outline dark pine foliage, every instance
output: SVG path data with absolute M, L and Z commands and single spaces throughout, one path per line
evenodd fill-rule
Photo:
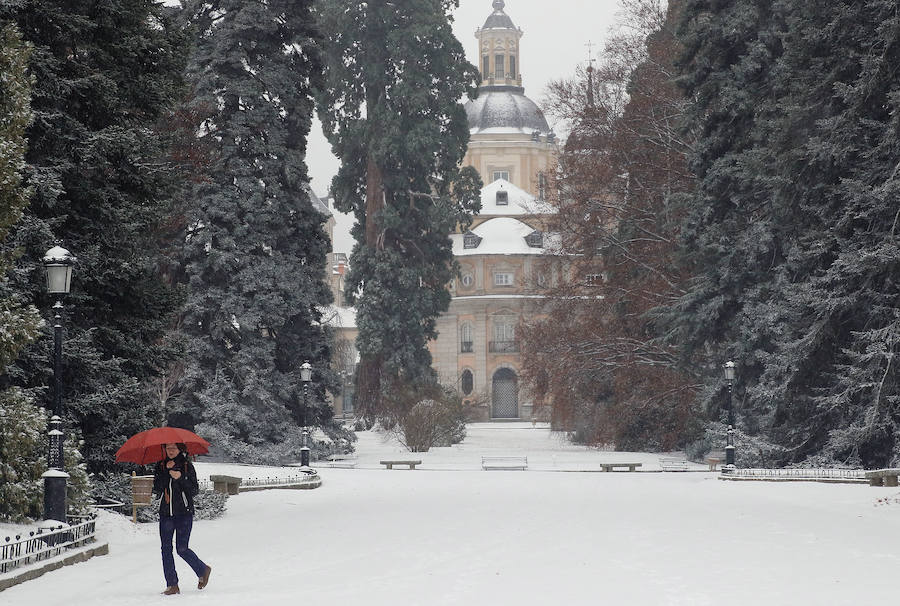
M 88 466 L 95 471 L 111 466 L 116 448 L 131 434 L 161 421 L 161 408 L 148 387 L 174 353 L 164 337 L 180 297 L 159 273 L 160 225 L 168 213 L 176 175 L 166 164 L 166 142 L 155 129 L 179 93 L 184 65 L 184 47 L 181 35 L 154 0 L 5 0 L 0 3 L 0 21 L 13 21 L 33 48 L 29 68 L 34 78 L 33 100 L 34 120 L 27 132 L 26 182 L 33 192 L 28 209 L 6 244 L 22 252 L 9 285 L 22 300 L 36 301 L 47 316 L 53 301 L 45 294 L 40 260 L 49 248 L 60 243 L 78 257 L 71 295 L 65 300 L 64 395 L 68 426 L 82 434 Z M 7 382 L 30 389 L 50 385 L 52 340 L 49 334 L 25 351 L 8 373 Z M 53 394 L 43 391 L 42 400 L 49 406 Z
M 184 204 L 186 228 L 181 268 L 190 292 L 181 325 L 188 352 L 178 400 L 169 417 L 175 423 L 194 426 L 232 459 L 273 462 L 299 458 L 300 424 L 327 425 L 332 411 L 324 400 L 324 391 L 335 383 L 328 369 L 332 338 L 321 318 L 331 296 L 324 277 L 328 242 L 322 226 L 326 218 L 312 203 L 304 158 L 313 110 L 312 86 L 321 78 L 320 43 L 311 12 L 312 0 L 273 0 L 265 3 L 226 0 L 188 3 L 187 14 L 197 36 L 189 73 L 194 95 L 180 114 L 195 118 L 196 145 L 205 161 L 201 175 L 195 175 Z M 306 359 L 316 368 L 308 408 L 305 404 L 298 370 Z
M 468 142 L 468 125 L 460 98 L 474 95 L 478 71 L 466 61 L 462 47 L 452 33 L 450 11 L 459 3 L 455 0 L 414 0 L 358 2 L 354 0 L 320 0 L 318 6 L 324 28 L 329 32 L 326 44 L 326 81 L 320 95 L 319 110 L 325 132 L 342 164 L 331 186 L 339 210 L 354 213 L 357 219 L 354 235 L 359 243 L 353 251 L 346 292 L 362 291 L 357 300 L 359 336 L 356 343 L 361 356 L 356 389 L 358 409 L 371 418 L 382 413 L 382 397 L 393 385 L 435 382 L 427 341 L 436 337 L 435 320 L 450 305 L 447 285 L 454 275 L 454 264 L 449 236 L 458 225 L 467 226 L 478 209 L 481 181 L 474 169 L 458 169 Z
M 763 437 L 775 446 L 774 462 L 798 462 L 814 456 L 855 465 L 880 466 L 900 460 L 900 398 L 896 363 L 900 311 L 898 229 L 898 104 L 900 100 L 900 19 L 895 1 L 875 0 L 819 3 L 770 0 L 737 3 L 693 0 L 687 2 L 682 32 L 687 51 L 682 65 L 685 90 L 696 102 L 690 125 L 700 136 L 692 164 L 701 181 L 685 226 L 685 251 L 698 276 L 689 291 L 671 311 L 672 333 L 683 345 L 684 358 L 711 369 L 732 356 L 738 365 L 737 397 L 740 429 Z M 721 396 L 721 382 L 711 378 L 708 397 Z

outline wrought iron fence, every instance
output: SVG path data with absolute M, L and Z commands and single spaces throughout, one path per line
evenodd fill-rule
M 241 483 L 241 487 L 259 487 L 278 486 L 305 483 L 310 481 L 314 473 L 307 473 L 303 472 L 298 475 L 285 477 L 279 477 L 275 478 L 271 477 L 242 479 Z
M 786 479 L 836 479 L 865 480 L 865 471 L 861 469 L 805 468 L 771 469 L 757 468 L 723 470 L 723 474 L 735 477 Z
M 69 526 L 60 525 L 56 528 L 29 531 L 28 536 L 17 535 L 13 537 L 7 536 L 0 546 L 0 574 L 4 574 L 16 568 L 55 557 L 67 551 L 95 542 L 96 520 L 96 513 L 88 516 L 69 516 Z

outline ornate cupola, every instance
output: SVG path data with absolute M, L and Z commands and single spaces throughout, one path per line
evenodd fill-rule
M 504 0 L 493 0 L 494 11 L 487 19 L 482 27 L 476 30 L 475 35 L 479 42 L 481 86 L 485 86 L 522 87 L 521 68 L 519 57 L 519 41 L 523 34 L 522 30 L 516 27 L 509 16 L 504 12 L 505 4 Z
M 476 98 L 467 102 L 465 106 L 470 132 L 470 141 L 463 164 L 476 167 L 485 184 L 495 183 L 498 179 L 515 185 L 533 196 L 543 199 L 547 171 L 551 169 L 557 141 L 540 108 L 526 96 L 522 81 L 520 54 L 520 41 L 524 33 L 505 12 L 506 2 L 502 0 L 492 0 L 493 10 L 482 26 L 475 31 L 475 37 L 478 41 L 478 62 L 482 80 Z

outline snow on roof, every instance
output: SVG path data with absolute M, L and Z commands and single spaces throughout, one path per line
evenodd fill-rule
M 539 255 L 544 252 L 544 247 L 530 247 L 524 238 L 535 232 L 534 228 L 516 219 L 508 217 L 497 217 L 484 222 L 470 231 L 482 239 L 476 248 L 464 248 L 464 234 L 452 234 L 453 254 L 457 256 L 485 255 L 489 254 L 508 255 L 518 254 Z
M 555 208 L 545 202 L 540 201 L 529 193 L 504 179 L 498 179 L 481 189 L 481 208 L 480 215 L 497 216 L 522 215 L 551 214 L 556 212 Z M 507 204 L 497 204 L 497 191 L 507 191 Z
M 308 198 L 311 204 L 316 210 L 327 218 L 332 215 L 332 213 L 327 204 L 315 194 L 308 183 L 302 183 L 301 188 Z
M 328 326 L 335 328 L 356 328 L 356 311 L 355 307 L 343 307 L 330 305 L 323 310 L 323 323 Z
M 508 128 L 523 129 L 529 134 L 534 131 L 545 134 L 550 133 L 550 128 L 542 111 L 533 101 L 524 95 L 521 88 L 515 87 L 481 87 L 477 98 L 469 101 L 464 105 L 471 133 L 479 133 L 491 128 Z

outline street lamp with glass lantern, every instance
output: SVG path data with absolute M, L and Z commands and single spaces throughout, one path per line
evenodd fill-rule
M 46 271 L 47 291 L 60 297 L 54 305 L 54 398 L 53 409 L 48 428 L 49 443 L 48 454 L 48 471 L 43 474 L 44 484 L 44 519 L 66 522 L 66 481 L 69 476 L 65 471 L 63 452 L 64 435 L 62 418 L 64 414 L 62 398 L 62 323 L 61 314 L 63 307 L 60 296 L 70 293 L 72 270 L 76 259 L 68 250 L 57 245 L 46 252 L 43 261 Z
M 308 445 L 309 435 L 307 424 L 308 391 L 312 373 L 312 367 L 307 360 L 300 366 L 300 377 L 303 384 L 303 428 L 302 433 L 301 464 L 302 467 L 308 467 L 310 460 L 310 450 Z
M 730 360 L 723 365 L 725 377 L 728 387 L 728 418 L 727 441 L 725 452 L 726 455 L 725 468 L 730 470 L 735 469 L 734 427 L 735 423 L 733 399 L 733 385 L 735 377 L 735 363 Z

